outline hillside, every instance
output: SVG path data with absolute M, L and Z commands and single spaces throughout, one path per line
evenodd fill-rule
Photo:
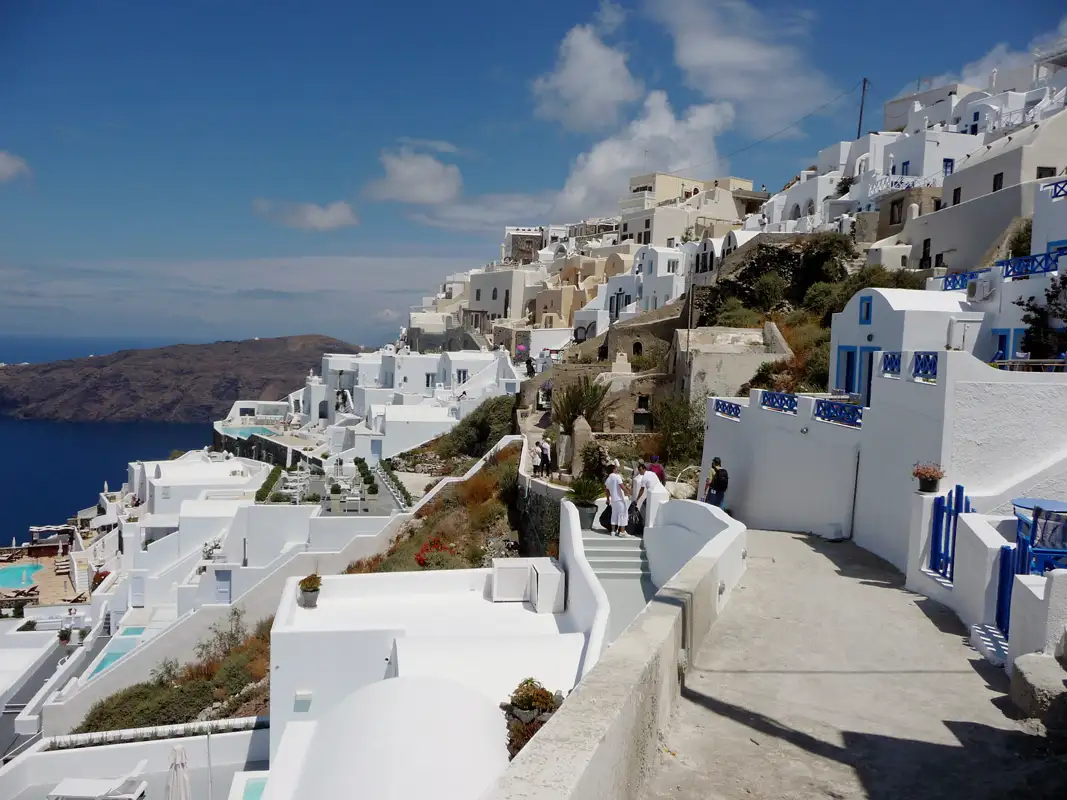
M 360 348 L 326 336 L 307 335 L 290 337 L 171 346 L 144 350 L 125 350 L 108 355 L 38 364 L 0 366 L 0 415 L 20 418 L 65 421 L 156 421 L 202 423 L 222 418 L 236 399 L 278 399 L 302 386 L 309 369 L 319 370 L 323 352 L 359 352 Z

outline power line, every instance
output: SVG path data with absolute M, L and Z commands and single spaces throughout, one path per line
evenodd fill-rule
M 681 172 L 694 169 L 723 159 L 728 159 L 777 137 L 786 131 L 798 125 L 844 97 L 855 92 L 863 82 L 862 78 L 852 87 L 827 102 L 775 132 L 765 137 L 724 155 L 714 159 L 680 168 L 673 173 L 662 173 L 678 177 L 686 177 Z M 868 82 L 868 86 L 873 85 Z

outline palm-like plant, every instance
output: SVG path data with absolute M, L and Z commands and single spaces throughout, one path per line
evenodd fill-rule
M 609 406 L 606 402 L 609 386 L 598 384 L 587 376 L 581 376 L 578 381 L 554 393 L 553 404 L 553 422 L 561 425 L 564 435 L 572 435 L 574 423 L 582 415 L 593 429 L 601 429 Z

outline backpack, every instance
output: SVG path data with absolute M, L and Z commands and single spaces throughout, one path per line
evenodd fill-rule
M 712 485 L 713 490 L 720 493 L 726 491 L 728 487 L 729 479 L 728 473 L 726 469 L 720 467 L 715 473 Z

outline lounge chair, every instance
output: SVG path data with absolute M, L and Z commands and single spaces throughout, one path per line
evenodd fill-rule
M 62 602 L 68 604 L 76 604 L 83 603 L 87 602 L 87 592 L 82 592 L 72 597 L 66 597 L 62 598 Z
M 15 589 L 11 597 L 15 599 L 27 598 L 35 596 L 39 593 L 40 587 L 36 584 L 24 589 Z
M 142 760 L 135 769 L 122 778 L 114 779 L 100 779 L 66 778 L 53 788 L 47 796 L 47 800 L 144 800 L 148 783 L 139 777 L 147 764 L 147 760 Z
M 13 562 L 16 558 L 15 553 L 4 553 L 0 555 L 0 563 L 9 563 Z

